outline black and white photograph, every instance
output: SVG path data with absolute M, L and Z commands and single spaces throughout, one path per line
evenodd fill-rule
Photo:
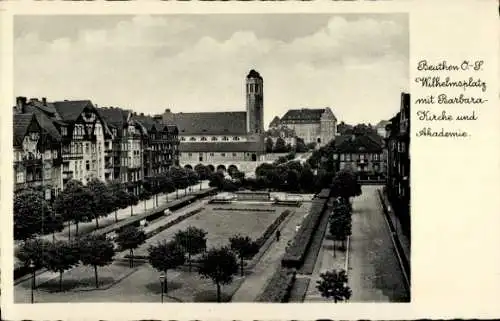
M 13 128 L 14 304 L 97 302 L 154 303 L 206 302 L 221 303 L 382 303 L 411 302 L 410 137 L 409 15 L 405 13 L 364 13 L 208 14 L 106 15 L 15 15 L 13 53 L 14 91 L 11 104 Z

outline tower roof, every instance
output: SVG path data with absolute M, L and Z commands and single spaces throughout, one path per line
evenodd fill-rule
M 255 78 L 262 79 L 261 75 L 255 70 L 253 69 L 251 69 L 247 76 L 247 78 Z

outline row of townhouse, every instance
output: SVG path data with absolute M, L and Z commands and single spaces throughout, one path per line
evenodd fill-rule
M 30 187 L 43 187 L 47 199 L 52 199 L 63 189 L 66 182 L 74 178 L 85 183 L 94 177 L 104 181 L 118 180 L 127 185 L 130 192 L 140 193 L 141 181 L 150 177 L 167 172 L 171 165 L 178 165 L 178 149 L 179 143 L 177 126 L 165 123 L 161 120 L 119 108 L 99 108 L 89 100 L 47 102 L 45 98 L 28 100 L 24 97 L 17 97 L 13 113 L 14 185 L 14 190 Z
M 394 209 L 407 233 L 410 231 L 410 137 L 410 94 L 402 92 L 401 97 L 400 111 L 391 119 L 386 127 L 387 137 L 386 135 L 387 155 L 387 193 Z

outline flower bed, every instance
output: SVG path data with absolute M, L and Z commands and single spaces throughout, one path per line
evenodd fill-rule
M 282 266 L 289 268 L 299 268 L 303 265 L 306 253 L 310 246 L 313 235 L 317 229 L 321 220 L 323 214 L 327 205 L 328 199 L 316 199 L 313 200 L 309 215 L 304 220 L 294 239 L 293 243 L 287 250 L 282 260 Z
M 294 284 L 296 279 L 296 274 L 295 270 L 284 269 L 279 267 L 274 274 L 262 293 L 261 293 L 257 299 L 257 302 L 276 303 L 283 303 L 288 302 Z
M 204 208 L 199 208 L 197 209 L 189 212 L 181 216 L 180 216 L 164 225 L 158 228 L 147 233 L 146 234 L 147 238 L 149 238 L 172 226 L 179 223 L 184 220 L 202 211 L 203 209 Z

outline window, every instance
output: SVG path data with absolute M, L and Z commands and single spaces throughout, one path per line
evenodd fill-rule
M 341 154 L 340 156 L 340 160 L 343 161 L 345 161 L 345 154 Z
M 206 137 L 202 137 L 201 140 L 202 141 L 207 141 L 207 138 Z
M 232 153 L 232 156 L 235 157 L 237 156 L 237 153 Z
M 192 153 L 188 153 L 188 156 L 191 157 L 192 155 Z
M 86 163 L 86 170 L 89 171 L 90 169 L 90 161 L 87 160 Z
M 185 137 L 181 137 L 180 139 L 181 141 L 185 141 Z
M 214 136 L 210 139 L 213 141 L 217 141 L 218 140 L 216 136 Z
M 362 161 L 366 160 L 365 159 L 365 155 L 363 154 L 359 154 L 359 159 Z
M 346 154 L 346 161 L 351 161 L 352 159 L 351 154 Z
M 16 175 L 16 179 L 17 183 L 24 183 L 24 172 L 20 171 L 22 172 L 17 172 Z
M 239 141 L 240 140 L 238 136 L 234 136 L 233 139 L 235 141 Z
M 338 159 L 338 154 L 333 154 L 333 159 L 336 160 Z
M 61 129 L 61 134 L 62 136 L 66 136 L 67 134 L 67 127 L 62 126 Z
M 214 153 L 210 153 L 210 156 L 214 156 Z
M 224 141 L 228 141 L 229 140 L 228 137 L 225 136 L 221 139 Z
M 86 143 L 85 148 L 85 152 L 87 155 L 90 151 L 90 147 L 89 143 Z
M 225 157 L 225 153 L 221 153 L 221 156 L 224 157 Z
M 190 141 L 196 141 L 196 138 L 194 137 L 190 137 Z

